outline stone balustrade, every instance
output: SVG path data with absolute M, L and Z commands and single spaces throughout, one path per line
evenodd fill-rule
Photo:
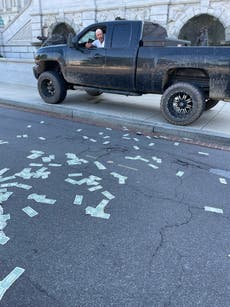
M 29 0 L 0 0 L 0 27 L 6 27 L 20 12 L 24 7 L 28 4 Z

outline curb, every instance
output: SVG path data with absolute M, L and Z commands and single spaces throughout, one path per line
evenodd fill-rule
M 39 104 L 29 104 L 24 102 L 13 100 L 0 98 L 0 104 L 6 106 L 11 106 L 19 108 L 30 110 L 37 110 L 40 112 L 47 112 L 52 114 L 66 117 L 77 120 L 82 121 L 86 123 L 93 123 L 97 125 L 104 125 L 108 124 L 114 127 L 123 127 L 125 126 L 133 130 L 139 130 L 146 133 L 165 134 L 168 136 L 182 138 L 197 141 L 205 141 L 210 143 L 217 143 L 226 146 L 230 147 L 230 136 L 226 134 L 220 133 L 214 133 L 206 130 L 202 130 L 186 126 L 175 126 L 170 124 L 164 123 L 163 124 L 146 120 L 147 121 L 137 120 L 139 119 L 134 120 L 119 116 L 108 114 L 101 113 L 93 111 L 86 111 L 78 109 L 74 109 L 67 107 L 64 105 L 51 105 L 43 103 Z
M 221 144 L 221 145 L 230 146 L 230 136 L 226 134 L 222 133 L 215 132 L 215 133 L 205 130 L 200 131 L 199 129 L 185 126 L 176 126 L 168 124 L 167 123 L 163 124 L 156 123 L 153 128 L 153 132 L 158 133 L 164 133 L 168 135 L 171 135 L 183 138 L 187 138 L 192 139 L 198 141 L 215 142 Z

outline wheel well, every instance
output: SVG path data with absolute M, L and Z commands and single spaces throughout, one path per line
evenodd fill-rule
M 205 70 L 199 69 L 188 68 L 185 68 L 181 69 L 175 69 L 169 70 L 167 75 L 166 76 L 163 81 L 163 89 L 165 90 L 170 86 L 173 84 L 180 82 L 184 82 L 192 84 L 197 86 L 200 88 L 202 88 L 205 93 L 209 93 L 209 76 Z
M 59 63 L 55 61 L 44 61 L 39 63 L 39 76 L 42 72 L 47 71 L 52 71 L 61 72 L 61 69 Z

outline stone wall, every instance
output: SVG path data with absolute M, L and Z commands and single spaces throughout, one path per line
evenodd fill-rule
M 205 14 L 215 17 L 223 24 L 225 40 L 230 40 L 230 0 L 125 0 L 110 1 L 106 0 L 68 0 L 64 1 L 60 0 L 53 1 L 37 0 L 14 0 L 14 3 L 20 2 L 20 9 L 18 8 L 13 20 L 10 21 L 4 28 L 0 28 L 0 53 L 9 58 L 33 58 L 33 54 L 39 46 L 40 42 L 37 38 L 39 36 L 50 34 L 57 24 L 64 23 L 68 24 L 76 33 L 84 27 L 94 22 L 108 20 L 112 20 L 118 17 L 129 19 L 138 19 L 147 20 L 159 23 L 167 29 L 169 36 L 178 37 L 183 26 L 193 17 Z M 1 4 L 3 0 L 0 0 L 0 17 L 4 10 L 1 10 Z M 5 9 L 4 13 L 5 19 L 7 14 Z M 11 10 L 8 14 L 12 14 Z
M 33 59 L 33 53 L 36 51 L 31 44 L 32 40 L 32 27 L 31 12 L 33 9 L 33 1 L 23 0 L 18 0 L 19 5 L 17 14 L 13 12 L 14 7 L 10 10 L 5 11 L 5 14 L 9 14 L 13 19 L 8 22 L 4 27 L 0 28 L 0 34 L 1 42 L 0 51 L 3 56 L 9 58 L 20 58 L 27 59 L 25 58 Z M 0 10 L 0 17 L 3 13 Z

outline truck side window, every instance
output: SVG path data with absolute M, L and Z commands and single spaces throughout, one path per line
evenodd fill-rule
M 124 24 L 120 25 L 115 25 L 114 27 L 112 41 L 112 48 L 128 48 L 129 46 L 131 35 L 131 25 L 129 24 Z
M 86 42 L 93 41 L 96 39 L 95 32 L 94 30 L 89 30 L 91 31 L 86 32 L 80 39 L 78 42 L 78 44 L 85 44 Z

